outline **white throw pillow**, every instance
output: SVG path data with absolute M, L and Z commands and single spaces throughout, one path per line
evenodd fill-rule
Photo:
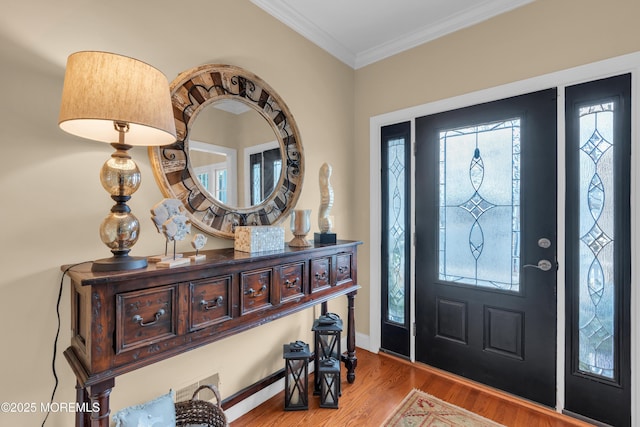
M 170 392 L 145 403 L 128 407 L 117 412 L 112 418 L 115 423 L 115 427 L 175 427 L 176 421 L 174 398 L 175 392 L 171 389 Z

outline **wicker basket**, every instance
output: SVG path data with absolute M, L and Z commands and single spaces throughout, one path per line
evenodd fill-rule
M 226 417 L 222 409 L 220 395 L 218 389 L 212 385 L 202 385 L 195 391 L 191 400 L 179 402 L 175 402 L 176 416 L 176 426 L 200 425 L 210 427 L 227 427 L 228 425 Z M 202 389 L 208 389 L 212 391 L 216 398 L 218 404 L 214 404 L 209 401 L 199 400 L 195 398 Z

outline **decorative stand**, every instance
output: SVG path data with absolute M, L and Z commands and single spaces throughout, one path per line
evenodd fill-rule
M 202 234 L 195 234 L 191 242 L 192 247 L 196 250 L 195 255 L 191 255 L 189 258 L 191 261 L 196 262 L 202 261 L 206 259 L 206 255 L 202 254 L 199 254 L 200 249 L 204 247 L 207 241 L 207 237 Z
M 180 200 L 176 199 L 165 198 L 152 207 L 150 211 L 152 221 L 156 227 L 157 231 L 165 236 L 165 250 L 164 255 L 158 255 L 147 257 L 148 261 L 154 263 L 166 261 L 177 258 L 182 258 L 183 254 L 174 252 L 173 256 L 169 255 L 168 252 L 169 238 L 164 231 L 163 226 L 164 223 L 174 216 L 180 214 L 185 210 Z
M 176 241 L 184 239 L 191 229 L 191 225 L 187 217 L 183 214 L 175 214 L 163 223 L 162 228 L 167 239 L 173 241 L 173 258 L 162 261 L 156 263 L 156 266 L 160 268 L 172 268 L 191 264 L 190 258 L 176 257 Z
M 308 363 L 311 355 L 308 344 L 301 341 L 297 341 L 283 346 L 283 357 L 285 360 L 285 404 L 284 409 L 288 411 L 301 410 L 308 410 Z
M 321 233 L 315 232 L 314 235 L 314 243 L 319 244 L 335 244 L 337 241 L 337 237 L 336 233 Z

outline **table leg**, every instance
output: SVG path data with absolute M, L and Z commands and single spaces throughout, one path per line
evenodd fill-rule
M 79 407 L 83 408 L 87 407 L 91 405 L 90 400 L 85 388 L 78 382 L 76 384 L 76 401 Z M 75 427 L 90 427 L 90 411 L 77 411 L 76 414 L 76 418 Z
M 345 366 L 347 369 L 347 379 L 349 383 L 353 383 L 355 380 L 355 371 L 357 364 L 357 360 L 355 346 L 355 296 L 357 291 L 347 294 L 348 304 L 347 334 L 347 353 L 344 359 Z
M 109 427 L 109 418 L 110 414 L 109 397 L 111 390 L 115 384 L 115 379 L 110 379 L 86 388 L 91 401 L 91 409 L 97 409 L 97 411 L 91 411 L 91 427 Z

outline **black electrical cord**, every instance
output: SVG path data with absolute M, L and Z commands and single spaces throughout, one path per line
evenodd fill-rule
M 52 370 L 55 381 L 53 390 L 51 396 L 49 408 L 41 426 L 44 427 L 45 424 L 49 416 L 51 411 L 50 409 L 53 402 L 54 398 L 59 382 L 56 370 L 56 360 L 58 339 L 59 337 L 61 325 L 60 306 L 61 299 L 63 291 L 64 278 L 71 268 L 75 267 L 79 265 L 87 263 L 92 261 L 85 261 L 71 265 L 64 270 L 61 278 L 56 306 L 57 322 L 57 328 L 54 341 L 52 363 Z

